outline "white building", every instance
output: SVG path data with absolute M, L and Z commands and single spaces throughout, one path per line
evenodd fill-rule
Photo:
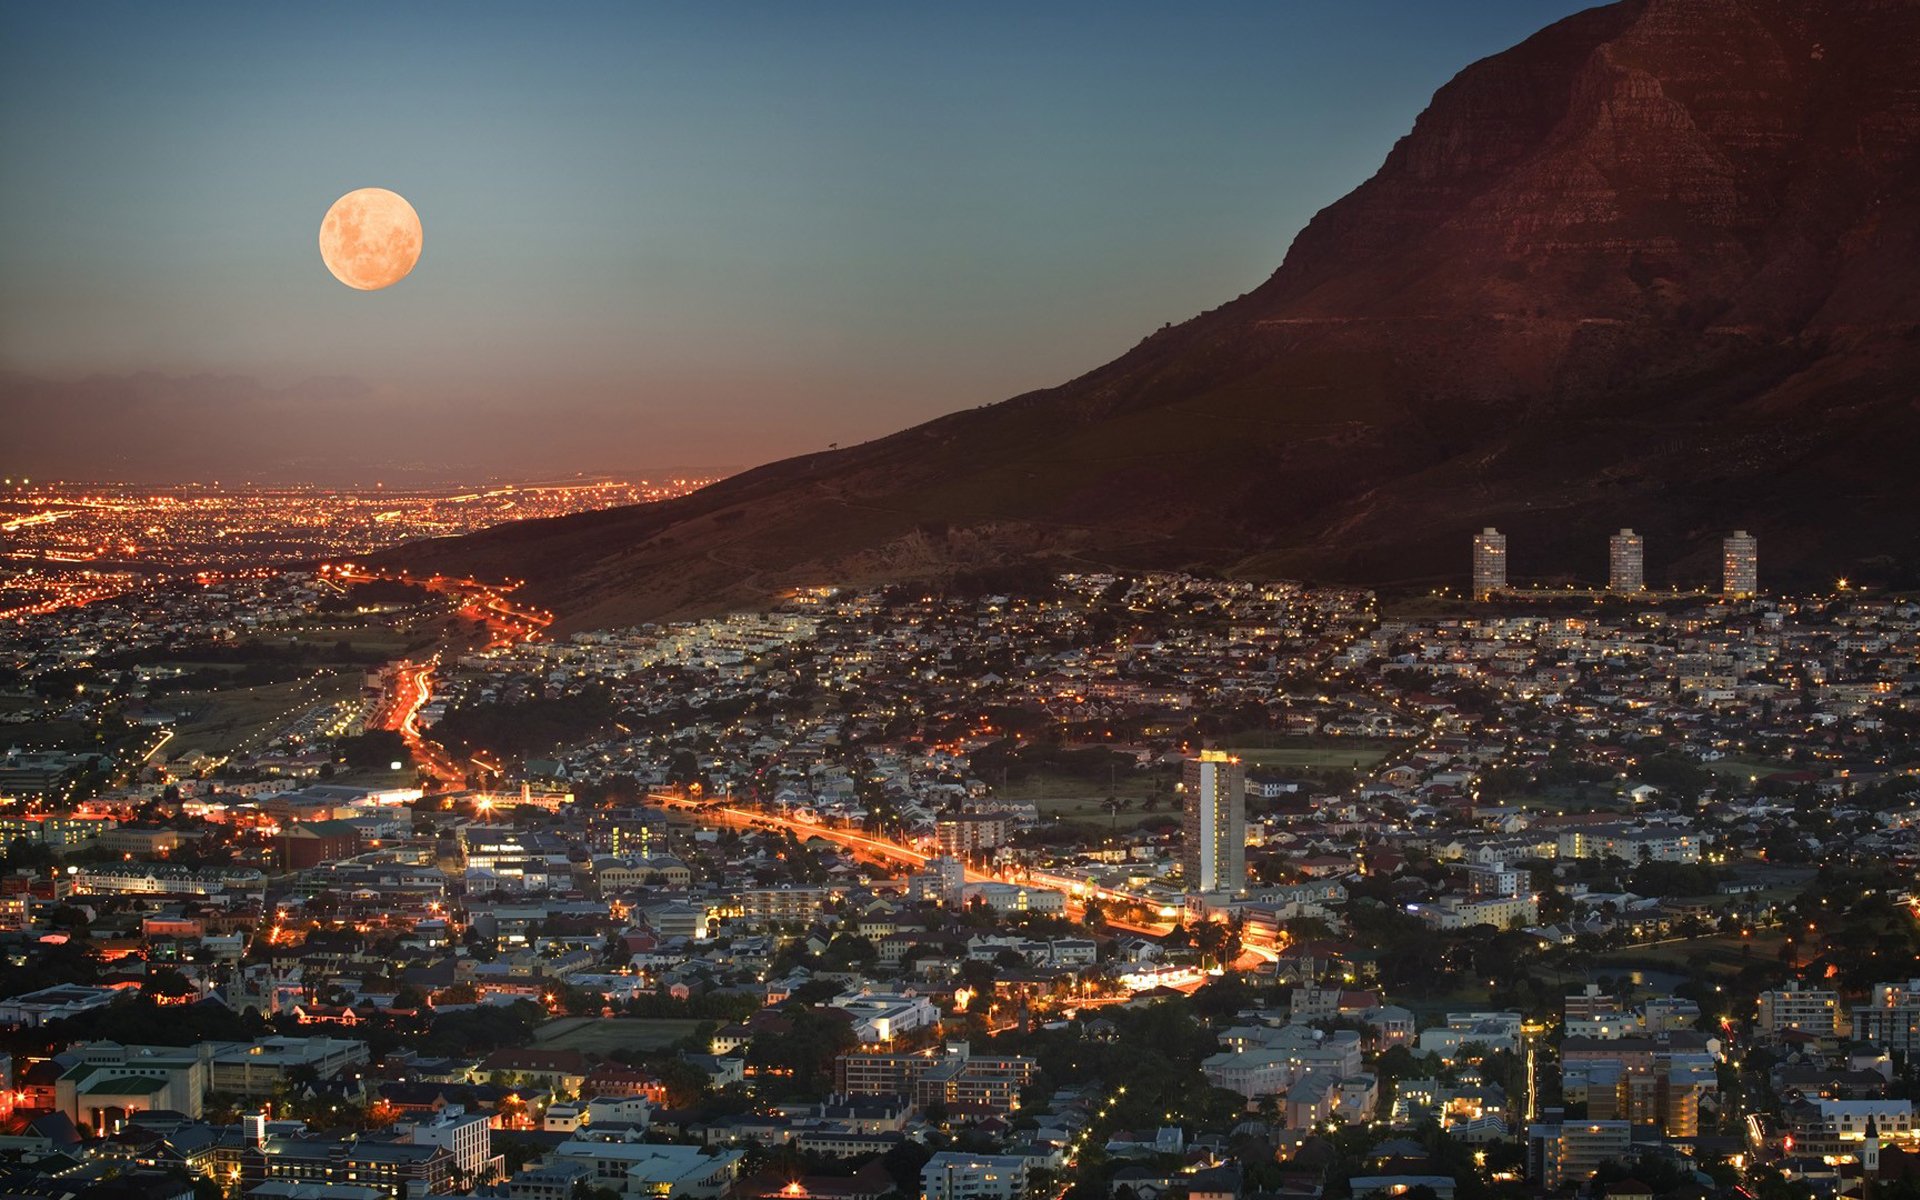
M 561 1143 L 549 1156 L 554 1163 L 578 1163 L 592 1170 L 591 1185 L 669 1200 L 714 1200 L 730 1192 L 746 1151 L 737 1149 L 717 1150 L 704 1146 L 623 1141 L 605 1141 L 577 1138 Z
M 1408 912 L 1438 929 L 1447 930 L 1467 929 L 1477 925 L 1491 925 L 1499 929 L 1531 924 L 1538 920 L 1538 903 L 1530 896 L 1488 896 L 1478 898 L 1447 896 L 1431 904 L 1408 905 Z
M 477 1181 L 491 1174 L 490 1162 L 491 1158 L 490 1118 L 486 1114 L 468 1113 L 460 1104 L 447 1104 L 429 1120 L 413 1126 L 410 1139 L 415 1145 L 436 1145 L 446 1148 L 453 1157 L 455 1167 L 470 1179 Z
M 1913 1131 L 1913 1107 L 1910 1099 L 1818 1099 L 1817 1103 L 1825 1130 L 1844 1140 L 1863 1140 L 1870 1121 L 1882 1139 L 1891 1136 L 1905 1137 Z
M 848 1013 L 854 1017 L 852 1029 L 857 1039 L 864 1044 L 889 1042 L 900 1035 L 937 1024 L 939 1020 L 939 1010 L 928 997 L 893 994 L 855 992 L 838 996 L 831 1005 Z
M 1292 1083 L 1299 1071 L 1298 1065 L 1289 1053 L 1282 1050 L 1258 1049 L 1237 1053 L 1229 1051 L 1216 1054 L 1204 1059 L 1201 1064 L 1202 1073 L 1212 1086 L 1234 1092 L 1249 1099 L 1282 1094 Z
M 1867 1003 L 1854 1007 L 1853 1036 L 1859 1040 L 1870 1042 L 1885 1049 L 1911 1055 L 1920 1048 L 1920 978 L 1900 983 L 1883 983 L 1873 986 Z
M 330 1078 L 346 1067 L 368 1063 L 370 1057 L 367 1044 L 359 1040 L 322 1037 L 268 1037 L 219 1056 L 213 1060 L 210 1090 L 240 1096 L 264 1096 L 273 1094 L 285 1080 L 288 1072 L 297 1067 L 309 1067 L 319 1079 Z
M 1691 830 L 1657 826 L 1642 828 L 1609 825 L 1570 829 L 1560 832 L 1557 842 L 1557 857 L 1565 859 L 1599 859 L 1615 857 L 1629 863 L 1636 863 L 1644 858 L 1659 862 L 1680 863 L 1697 863 L 1700 858 L 1700 837 Z
M 1066 896 L 1058 891 L 990 881 L 967 884 L 964 890 L 965 899 L 970 904 L 976 897 L 996 912 L 1045 912 L 1056 913 L 1065 911 Z
M 1833 1037 L 1846 1031 L 1843 1025 L 1843 1011 L 1840 1007 L 1838 993 L 1832 990 L 1803 988 L 1798 982 L 1790 982 L 1781 988 L 1761 993 L 1758 998 L 1757 1032 L 1769 1037 L 1777 1037 L 1784 1032 L 1793 1031 L 1823 1037 Z
M 1475 600 L 1486 600 L 1496 593 L 1508 590 L 1507 538 L 1494 527 L 1488 526 L 1474 538 L 1472 552 L 1472 589 Z
M 1630 528 L 1623 528 L 1609 539 L 1609 590 L 1624 593 L 1637 593 L 1645 590 L 1644 553 L 1644 539 Z
M 1023 1157 L 1006 1155 L 981 1155 L 953 1152 L 935 1153 L 922 1169 L 922 1200 L 1020 1200 L 1026 1191 L 1029 1161 Z
M 1738 530 L 1723 541 L 1723 591 L 1727 596 L 1739 598 L 1757 594 L 1757 539 L 1743 530 Z
M 1245 773 L 1240 760 L 1221 751 L 1202 751 L 1198 757 L 1186 760 L 1184 771 L 1184 843 L 1182 849 L 1182 866 L 1186 887 L 1191 893 L 1244 892 L 1246 885 Z
M 39 1026 L 49 1021 L 67 1019 L 89 1010 L 109 1005 L 119 994 L 115 989 L 80 985 L 55 985 L 0 1001 L 0 1023 L 17 1026 Z

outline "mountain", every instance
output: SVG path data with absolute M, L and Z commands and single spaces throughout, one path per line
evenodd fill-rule
M 1309 222 L 1276 272 L 1254 292 L 1148 338 L 1119 359 L 1058 387 L 945 417 L 865 445 L 773 463 L 670 503 L 513 525 L 388 555 L 412 566 L 521 577 L 572 626 L 615 623 L 739 602 L 797 584 L 907 578 L 1021 561 L 1191 567 L 1389 585 L 1463 581 L 1472 531 L 1491 522 L 1510 534 L 1515 576 L 1604 578 L 1605 534 L 1629 524 L 1646 534 L 1652 580 L 1713 578 L 1722 533 L 1741 526 L 1760 537 L 1763 584 L 1830 579 L 1837 571 L 1912 578 L 1920 558 L 1920 57 L 1920 0 L 1628 0 L 1577 14 L 1465 70 L 1440 90 L 1372 178 Z

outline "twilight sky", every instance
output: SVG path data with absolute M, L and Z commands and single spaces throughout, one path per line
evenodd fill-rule
M 0 466 L 8 472 L 161 479 L 727 468 L 881 435 L 926 418 L 1060 382 L 1117 355 L 1149 332 L 1257 286 L 1310 215 L 1367 177 L 1436 89 L 1462 67 L 1585 5 L 1561 0 L 1304 0 L 1239 4 L 1094 3 L 110 4 L 81 1 L 0 6 L 0 429 Z M 426 248 L 414 275 L 388 291 L 355 293 L 330 277 L 314 245 L 320 218 L 337 195 L 364 185 L 400 191 L 422 214 Z

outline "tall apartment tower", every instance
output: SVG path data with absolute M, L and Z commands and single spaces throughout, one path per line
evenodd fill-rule
M 1239 759 L 1220 751 L 1203 751 L 1196 757 L 1187 759 L 1184 766 L 1184 842 L 1181 865 L 1189 892 L 1241 892 L 1246 887 L 1245 834 L 1245 771 Z
M 1644 567 L 1644 539 L 1630 528 L 1623 528 L 1609 539 L 1609 590 L 1614 592 L 1633 593 L 1644 591 L 1646 587 Z
M 1757 539 L 1743 530 L 1737 530 L 1723 541 L 1723 593 L 1730 597 L 1751 597 L 1757 593 Z
M 1507 564 L 1507 537 L 1492 526 L 1488 526 L 1473 539 L 1473 595 L 1476 600 L 1486 600 L 1494 593 L 1506 590 L 1508 585 Z

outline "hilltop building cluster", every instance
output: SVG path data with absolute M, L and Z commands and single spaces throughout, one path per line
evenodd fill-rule
M 1507 535 L 1489 525 L 1473 537 L 1471 561 L 1471 594 L 1475 600 L 1484 601 L 1511 593 Z M 1608 578 L 1605 591 L 1614 595 L 1639 596 L 1648 593 L 1645 566 L 1645 539 L 1631 528 L 1624 528 L 1608 538 Z M 1758 539 L 1741 529 L 1727 536 L 1722 543 L 1721 595 L 1738 599 L 1753 598 L 1758 592 Z

